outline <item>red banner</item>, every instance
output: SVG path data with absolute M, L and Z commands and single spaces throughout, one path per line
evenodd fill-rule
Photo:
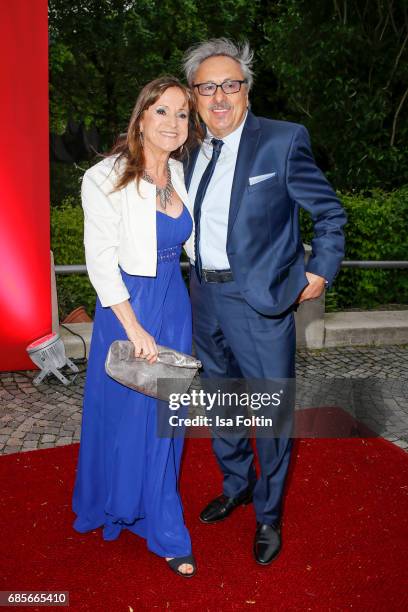
M 49 203 L 48 122 L 48 45 L 47 0 L 13 0 L 0 3 L 0 116 L 1 120 L 0 141 L 1 156 L 0 171 L 0 267 L 0 370 L 14 370 L 32 368 L 33 364 L 26 354 L 25 348 L 30 342 L 51 330 Z

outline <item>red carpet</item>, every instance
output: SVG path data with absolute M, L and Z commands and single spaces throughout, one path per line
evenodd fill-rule
M 279 558 L 269 567 L 257 567 L 251 556 L 254 521 L 252 506 L 240 508 L 225 522 L 211 526 L 202 525 L 196 518 L 204 503 L 220 491 L 220 479 L 208 440 L 188 440 L 182 476 L 182 494 L 199 568 L 197 576 L 190 580 L 179 579 L 164 566 L 164 561 L 148 552 L 142 540 L 127 531 L 116 542 L 103 542 L 100 530 L 81 536 L 71 529 L 73 517 L 70 505 L 78 445 L 0 457 L 0 470 L 3 487 L 0 500 L 2 557 L 0 590 L 62 590 L 70 592 L 70 610 L 119 611 L 190 609 L 200 611 L 237 610 L 407 610 L 408 606 L 406 575 L 408 530 L 408 454 L 380 439 L 308 440 L 297 442 L 286 501 L 283 534 L 284 548 Z

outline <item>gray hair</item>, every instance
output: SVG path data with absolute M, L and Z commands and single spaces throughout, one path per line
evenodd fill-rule
M 226 38 L 215 38 L 197 44 L 189 48 L 184 55 L 183 65 L 189 87 L 193 85 L 195 75 L 201 63 L 208 58 L 218 56 L 226 56 L 235 60 L 240 66 L 247 83 L 248 90 L 251 89 L 253 82 L 253 71 L 252 69 L 253 53 L 250 48 L 249 43 L 245 41 L 241 45 L 237 44 Z

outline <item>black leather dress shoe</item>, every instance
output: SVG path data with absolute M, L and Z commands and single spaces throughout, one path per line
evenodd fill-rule
M 221 495 L 210 502 L 201 513 L 199 519 L 200 517 L 201 522 L 208 524 L 215 523 L 228 517 L 234 509 L 241 505 L 247 505 L 252 502 L 252 491 L 248 489 L 238 496 L 234 498 Z
M 267 565 L 273 561 L 280 552 L 281 546 L 280 528 L 267 524 L 257 523 L 257 527 L 254 542 L 254 554 L 256 562 L 262 565 Z

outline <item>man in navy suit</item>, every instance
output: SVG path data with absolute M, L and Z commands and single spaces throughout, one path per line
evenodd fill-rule
M 346 221 L 345 213 L 332 188 L 313 160 L 308 131 L 301 125 L 254 116 L 249 109 L 248 95 L 253 81 L 252 54 L 247 43 L 240 47 L 226 39 L 212 39 L 189 49 L 185 56 L 184 66 L 188 83 L 195 93 L 199 113 L 208 130 L 202 146 L 192 153 L 186 173 L 186 181 L 190 202 L 194 207 L 195 232 L 194 249 L 190 249 L 192 263 L 190 285 L 193 312 L 194 338 L 198 358 L 202 361 L 205 377 L 217 379 L 241 376 L 247 379 L 295 379 L 295 335 L 294 312 L 298 303 L 319 297 L 333 281 L 344 255 L 344 237 L 342 229 Z M 276 557 L 281 547 L 280 523 L 283 491 L 289 463 L 292 443 L 291 436 L 258 437 L 256 443 L 261 475 L 256 477 L 253 451 L 249 440 L 245 437 L 214 435 L 213 448 L 223 475 L 223 493 L 206 505 L 199 518 L 207 525 L 224 519 L 240 505 L 254 502 L 257 522 L 253 551 L 257 562 L 266 566 Z M 299 206 L 310 212 L 314 226 L 311 256 L 305 270 L 303 246 L 299 228 Z

